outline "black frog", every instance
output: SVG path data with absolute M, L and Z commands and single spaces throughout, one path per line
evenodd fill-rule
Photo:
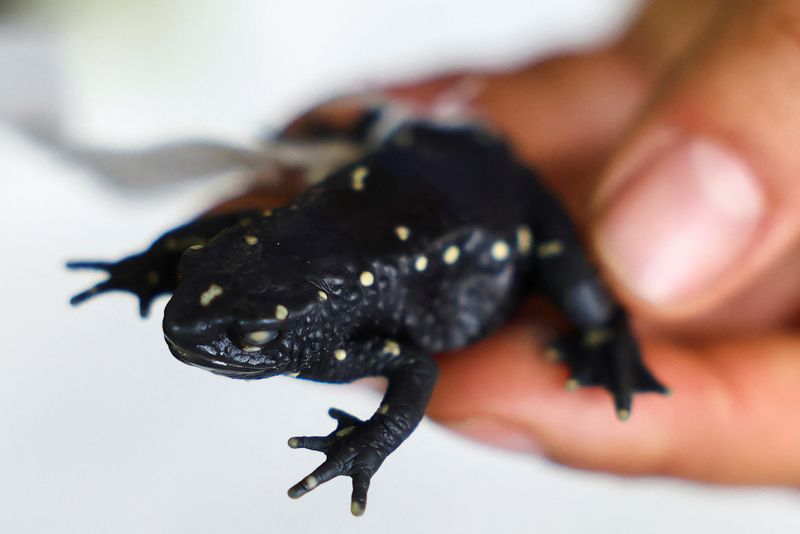
M 603 386 L 611 392 L 619 418 L 628 418 L 634 392 L 666 392 L 644 365 L 624 311 L 613 299 L 586 258 L 577 233 L 564 208 L 539 182 L 535 173 L 518 161 L 502 138 L 476 123 L 440 124 L 422 119 L 405 120 L 387 129 L 379 111 L 369 110 L 347 128 L 309 127 L 301 134 L 309 144 L 339 139 L 359 147 L 359 153 L 284 207 L 266 211 L 250 209 L 202 217 L 163 235 L 147 250 L 114 263 L 74 262 L 69 267 L 107 270 L 110 278 L 73 298 L 74 304 L 107 290 L 125 290 L 138 294 L 142 316 L 155 296 L 172 292 L 163 320 L 164 335 L 171 354 L 185 363 L 232 378 L 255 379 L 284 375 L 327 382 L 347 382 L 367 376 L 386 376 L 389 385 L 378 410 L 364 422 L 335 408 L 328 413 L 339 423 L 328 436 L 290 438 L 289 446 L 325 452 L 327 461 L 288 491 L 295 499 L 340 474 L 353 478 L 352 513 L 363 514 L 370 479 L 388 455 L 408 437 L 422 418 L 438 376 L 432 353 L 463 347 L 496 329 L 528 294 L 535 293 L 546 296 L 569 319 L 575 331 L 553 344 L 552 353 L 571 368 L 571 385 Z M 288 131 L 281 136 L 290 141 L 296 136 Z

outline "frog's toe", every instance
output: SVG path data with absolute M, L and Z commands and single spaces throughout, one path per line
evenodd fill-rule
M 89 299 L 101 293 L 111 290 L 112 288 L 108 280 L 97 284 L 77 294 L 70 298 L 70 305 L 76 306 Z
M 288 494 L 291 498 L 295 499 L 300 497 L 311 491 L 321 484 L 326 482 L 340 475 L 344 474 L 339 466 L 334 462 L 329 459 L 324 462 L 311 473 L 289 489 Z
M 70 269 L 82 269 L 101 270 L 108 271 L 113 264 L 114 263 L 109 262 L 99 261 L 71 261 L 66 263 L 66 267 Z
M 353 474 L 352 479 L 351 512 L 354 516 L 362 516 L 366 508 L 367 499 L 367 495 L 371 479 L 371 475 L 365 471 L 359 471 Z
M 298 449 L 301 448 L 321 452 L 325 452 L 333 445 L 337 437 L 335 432 L 334 434 L 326 436 L 299 436 L 293 437 L 288 440 L 288 445 L 292 448 Z
M 565 362 L 572 372 L 566 384 L 567 389 L 576 389 L 581 386 L 602 386 L 612 394 L 617 414 L 622 421 L 630 417 L 633 395 L 637 393 L 650 392 L 667 393 L 667 389 L 659 382 L 645 365 L 641 357 L 638 344 L 626 325 L 614 327 L 589 329 L 576 335 L 569 336 L 555 343 L 549 350 L 549 358 Z

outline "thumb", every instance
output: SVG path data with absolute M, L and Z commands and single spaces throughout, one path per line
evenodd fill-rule
M 789 0 L 753 0 L 726 3 L 724 15 L 667 81 L 614 158 L 597 191 L 594 206 L 594 237 L 597 249 L 616 282 L 638 311 L 663 319 L 690 319 L 699 327 L 764 324 L 788 317 L 800 299 L 800 210 L 796 209 L 800 198 L 800 107 L 797 100 L 800 72 L 800 3 Z

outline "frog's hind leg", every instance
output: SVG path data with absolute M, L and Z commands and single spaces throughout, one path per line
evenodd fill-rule
M 70 300 L 71 305 L 77 305 L 97 295 L 110 291 L 126 291 L 138 296 L 140 316 L 146 317 L 152 302 L 158 295 L 173 293 L 179 284 L 178 265 L 182 254 L 189 248 L 201 246 L 221 231 L 260 214 L 256 209 L 239 212 L 203 217 L 163 234 L 145 251 L 124 258 L 115 262 L 89 261 L 75 261 L 66 263 L 69 269 L 88 269 L 104 271 L 109 275 L 107 279 L 74 296 Z
M 666 388 L 652 375 L 643 362 L 638 344 L 632 331 L 625 312 L 606 289 L 597 273 L 588 260 L 577 232 L 565 210 L 555 198 L 541 189 L 536 196 L 537 211 L 533 223 L 535 244 L 533 251 L 535 255 L 533 282 L 535 289 L 547 296 L 567 317 L 575 328 L 574 332 L 553 345 L 549 353 L 552 358 L 565 362 L 572 372 L 567 388 L 601 385 L 611 392 L 619 418 L 624 419 L 630 416 L 633 394 L 641 392 L 667 392 Z
M 633 393 L 653 392 L 667 393 L 666 389 L 652 374 L 643 362 L 636 339 L 634 338 L 623 310 L 618 310 L 615 318 L 600 326 L 585 329 L 564 337 L 552 344 L 548 352 L 549 359 L 567 364 L 571 371 L 571 375 L 566 384 L 567 389 L 572 390 L 582 386 L 602 386 L 612 393 L 618 417 L 623 420 L 630 417 Z

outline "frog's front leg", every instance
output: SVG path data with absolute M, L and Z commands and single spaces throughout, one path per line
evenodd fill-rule
M 619 419 L 629 418 L 633 393 L 648 391 L 666 393 L 666 389 L 649 371 L 642 360 L 638 344 L 630 327 L 627 315 L 603 285 L 596 271 L 588 261 L 576 230 L 564 209 L 552 196 L 543 193 L 538 204 L 541 209 L 534 227 L 537 254 L 534 285 L 563 312 L 578 330 L 554 344 L 550 352 L 553 359 L 563 361 L 571 368 L 572 374 L 566 386 L 571 389 L 583 385 L 604 387 L 612 393 Z
M 365 376 L 385 376 L 389 383 L 380 407 L 369 419 L 363 421 L 340 410 L 332 409 L 328 412 L 338 423 L 336 429 L 326 436 L 294 437 L 288 441 L 291 448 L 304 448 L 324 452 L 327 458 L 320 466 L 288 491 L 290 497 L 297 498 L 336 476 L 344 475 L 352 478 L 351 512 L 355 515 L 362 515 L 366 506 L 367 493 L 371 478 L 388 455 L 394 451 L 414 430 L 423 416 L 438 375 L 436 364 L 429 356 L 413 348 L 400 345 L 393 340 L 378 339 L 363 343 L 354 343 L 335 350 L 327 361 L 301 373 L 303 378 L 335 382 L 348 381 Z
M 207 216 L 198 219 L 167 232 L 161 236 L 145 251 L 127 257 L 115 262 L 89 261 L 75 261 L 67 263 L 69 269 L 92 269 L 105 271 L 109 275 L 107 279 L 80 293 L 71 298 L 71 304 L 77 305 L 92 297 L 108 291 L 117 290 L 131 292 L 139 298 L 140 316 L 146 317 L 152 300 L 159 295 L 173 293 L 178 284 L 178 265 L 183 252 L 190 248 L 203 245 L 221 231 L 237 224 L 245 223 L 260 214 L 257 209 L 238 212 Z

